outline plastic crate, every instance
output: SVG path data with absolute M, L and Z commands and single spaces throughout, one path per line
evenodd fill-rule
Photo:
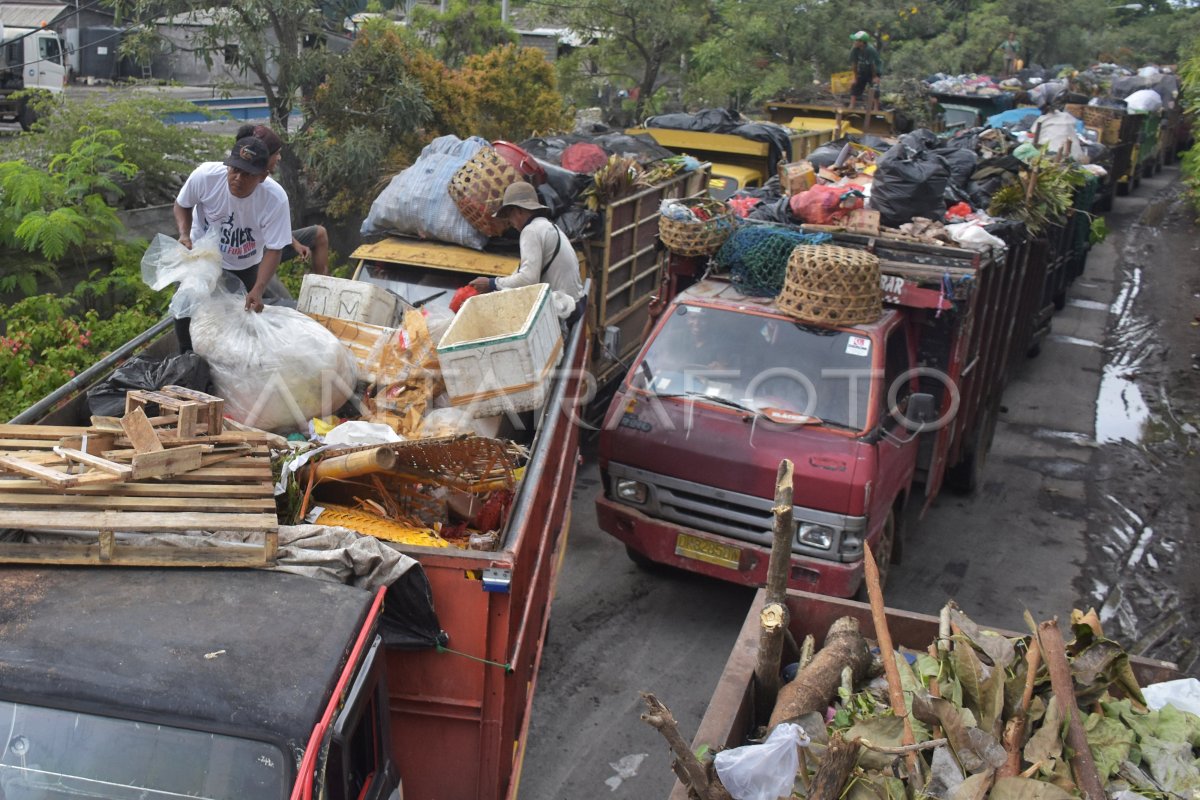
M 550 381 L 550 373 L 561 357 L 563 346 L 560 324 L 552 306 L 548 284 L 536 284 L 531 286 L 483 294 L 468 298 L 436 347 L 450 404 L 466 408 L 477 418 L 503 413 L 535 410 L 543 404 Z
M 830 78 L 830 91 L 834 94 L 846 94 L 850 92 L 854 82 L 854 71 L 846 71 L 832 74 Z
M 394 328 L 399 313 L 402 309 L 400 299 L 382 288 L 368 283 L 314 274 L 309 274 L 304 277 L 297 307 L 302 312 Z

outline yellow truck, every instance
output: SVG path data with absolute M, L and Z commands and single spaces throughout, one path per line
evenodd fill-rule
M 667 256 L 657 243 L 659 209 L 662 199 L 699 197 L 708 191 L 709 165 L 702 162 L 700 169 L 676 175 L 652 186 L 639 188 L 609 203 L 601 211 L 603 226 L 598 237 L 575 242 L 584 278 L 590 282 L 588 313 L 592 357 L 588 369 L 595 382 L 597 408 L 603 408 L 604 387 L 626 371 L 625 363 L 639 350 L 649 319 L 648 303 L 660 286 Z M 454 244 L 399 236 L 391 236 L 359 246 L 350 256 L 357 264 L 354 279 L 383 287 L 412 306 L 446 307 L 456 290 L 475 276 L 506 276 L 515 273 L 520 263 L 516 249 L 480 251 Z
M 804 103 L 777 101 L 768 103 L 765 108 L 767 117 L 770 121 L 796 129 L 809 131 L 831 130 L 836 132 L 835 137 L 845 134 L 873 134 L 883 136 L 891 136 L 897 134 L 894 110 L 882 110 L 870 111 L 860 108 L 851 109 L 841 104 L 819 103 Z
M 748 139 L 733 133 L 719 133 L 651 127 L 626 129 L 628 135 L 647 134 L 661 146 L 676 153 L 689 155 L 712 164 L 712 175 L 709 185 L 710 194 L 719 199 L 726 199 L 738 190 L 761 187 L 774 172 L 770 160 L 770 143 Z M 839 135 L 834 129 L 824 128 L 815 130 L 792 130 L 788 137 L 791 143 L 792 160 L 800 160 L 822 144 L 832 140 Z

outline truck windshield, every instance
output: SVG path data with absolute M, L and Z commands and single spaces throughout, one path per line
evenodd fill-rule
M 812 422 L 861 431 L 866 425 L 871 382 L 871 340 L 865 336 L 812 326 L 755 313 L 681 304 L 675 307 L 642 360 L 633 370 L 630 385 L 663 396 L 688 396 L 755 411 L 773 410 L 803 416 Z
M 68 798 L 108 798 L 150 800 L 161 798 L 206 798 L 217 799 L 282 798 L 286 796 L 285 756 L 278 748 L 262 742 L 159 725 L 0 701 L 0 797 L 4 800 L 64 800 Z

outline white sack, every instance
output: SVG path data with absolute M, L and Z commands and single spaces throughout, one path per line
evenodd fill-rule
M 1161 110 L 1163 105 L 1162 98 L 1157 91 L 1150 89 L 1144 89 L 1134 92 L 1125 98 L 1127 109 L 1132 112 L 1156 112 Z

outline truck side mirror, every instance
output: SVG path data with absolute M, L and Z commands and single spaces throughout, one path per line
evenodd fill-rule
M 905 415 L 909 421 L 923 424 L 933 421 L 937 416 L 935 399 L 931 393 L 914 393 L 909 398 Z

